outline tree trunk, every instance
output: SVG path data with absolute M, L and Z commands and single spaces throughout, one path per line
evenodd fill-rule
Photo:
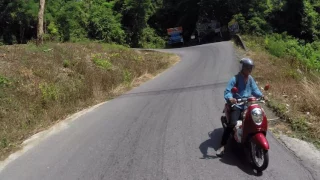
M 46 0 L 40 0 L 39 7 L 38 20 L 37 35 L 37 45 L 42 44 L 43 42 L 43 36 L 44 32 L 43 27 L 44 17 L 45 1 Z

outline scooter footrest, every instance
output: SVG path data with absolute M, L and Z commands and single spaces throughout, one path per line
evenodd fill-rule
M 227 124 L 223 123 L 223 127 L 226 128 L 227 126 Z

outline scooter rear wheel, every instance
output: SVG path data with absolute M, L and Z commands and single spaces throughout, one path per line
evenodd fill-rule
M 269 162 L 269 158 L 268 151 L 263 149 L 257 145 L 253 142 L 251 140 L 250 145 L 250 155 L 252 162 L 253 168 L 260 172 L 264 171 L 268 166 Z

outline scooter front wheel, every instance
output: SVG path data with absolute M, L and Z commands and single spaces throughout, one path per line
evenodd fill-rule
M 269 162 L 269 158 L 268 151 L 263 149 L 257 145 L 253 142 L 251 140 L 250 145 L 250 155 L 252 162 L 253 168 L 260 172 L 264 171 L 268 166 Z

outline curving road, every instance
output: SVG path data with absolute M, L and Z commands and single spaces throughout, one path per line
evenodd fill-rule
M 8 165 L 0 174 L 0 180 L 102 180 L 106 179 L 115 180 L 175 180 L 186 179 L 194 180 L 223 179 L 228 180 L 233 179 L 242 180 L 259 179 L 282 180 L 302 180 L 315 179 L 293 154 L 271 136 L 268 136 L 271 148 L 269 168 L 260 177 L 256 176 L 243 157 L 242 149 L 230 148 L 223 159 L 215 157 L 215 151 L 218 147 L 222 133 L 220 118 L 224 101 L 223 92 L 229 78 L 237 72 L 238 66 L 235 62 L 236 57 L 233 46 L 230 42 L 219 43 L 172 50 L 166 50 L 179 54 L 182 58 L 180 63 L 150 81 L 118 98 L 108 102 L 81 116 L 75 121 L 70 122 L 68 128 L 49 137 Z M 203 153 L 208 152 L 209 158 L 203 159 Z

